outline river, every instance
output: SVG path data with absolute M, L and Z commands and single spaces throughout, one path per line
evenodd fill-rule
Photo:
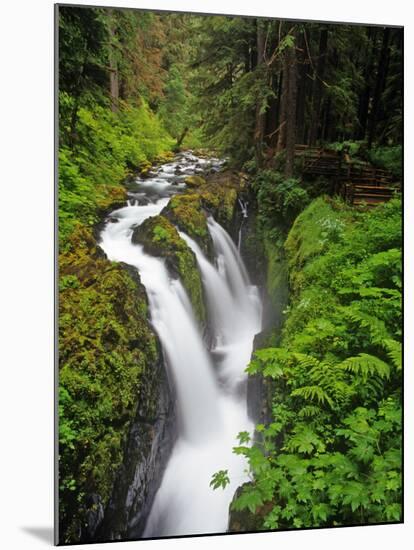
M 149 217 L 159 214 L 174 194 L 185 191 L 185 176 L 221 169 L 222 162 L 218 159 L 204 159 L 196 157 L 192 152 L 184 152 L 176 156 L 173 161 L 152 170 L 146 178 L 137 178 L 126 206 L 111 213 L 110 220 L 102 230 L 100 245 L 110 260 L 126 262 L 138 270 L 148 296 L 151 322 L 160 340 L 170 377 L 175 384 L 179 424 L 179 434 L 154 500 L 144 533 L 143 538 L 214 533 L 221 533 L 227 530 L 229 505 L 237 487 L 248 480 L 245 459 L 232 453 L 232 447 L 237 444 L 236 436 L 241 431 L 253 432 L 254 426 L 247 413 L 245 369 L 250 359 L 254 335 L 261 330 L 261 304 L 257 288 L 251 284 L 240 254 L 228 233 L 212 217 L 208 217 L 208 227 L 214 247 L 215 262 L 208 260 L 196 242 L 182 232 L 179 233 L 196 255 L 204 287 L 211 330 L 210 349 L 208 349 L 184 288 L 180 281 L 171 277 L 162 259 L 148 255 L 141 246 L 131 243 L 132 230 Z M 213 473 L 225 469 L 229 470 L 230 484 L 224 489 L 213 490 L 209 485 Z

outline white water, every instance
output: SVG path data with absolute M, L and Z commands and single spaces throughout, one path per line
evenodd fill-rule
M 163 261 L 145 254 L 142 246 L 131 244 L 132 229 L 147 218 L 158 214 L 167 203 L 172 192 L 172 178 L 177 186 L 176 175 L 177 163 L 169 163 L 155 176 L 142 183 L 142 190 L 149 188 L 154 202 L 142 206 L 135 200 L 110 215 L 119 221 L 106 224 L 101 236 L 101 246 L 110 259 L 125 262 L 137 268 L 148 295 L 152 323 L 159 336 L 177 392 L 179 420 L 179 436 L 173 450 L 147 522 L 144 537 L 224 532 L 227 528 L 229 504 L 237 487 L 246 480 L 245 459 L 232 453 L 232 447 L 237 444 L 236 436 L 239 431 L 253 431 L 253 423 L 248 419 L 245 388 L 246 375 L 244 371 L 250 359 L 254 334 L 260 330 L 261 307 L 256 288 L 251 285 L 243 263 L 232 240 L 220 225 L 210 218 L 208 226 L 215 248 L 217 265 L 211 264 L 194 241 L 182 234 L 196 255 L 205 289 L 215 342 L 211 355 L 207 352 L 185 291 L 180 282 L 170 277 Z M 231 482 L 226 489 L 213 490 L 209 485 L 213 473 L 222 469 L 228 469 Z M 190 154 L 182 156 L 178 164 L 186 174 L 200 160 Z

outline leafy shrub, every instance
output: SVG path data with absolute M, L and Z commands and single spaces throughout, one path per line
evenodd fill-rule
M 352 157 L 357 156 L 365 145 L 365 142 L 361 141 L 355 141 L 348 140 L 344 141 L 338 142 L 333 142 L 326 144 L 326 148 L 330 150 L 342 153 L 348 153 Z
M 307 192 L 300 184 L 298 180 L 294 178 L 287 179 L 279 172 L 270 170 L 266 170 L 259 173 L 254 182 L 254 187 L 257 192 L 257 196 L 260 220 L 265 227 L 270 227 L 274 226 L 278 223 L 290 224 L 298 213 L 309 203 L 309 197 Z
M 368 158 L 373 165 L 383 169 L 389 170 L 396 179 L 401 180 L 402 176 L 402 148 L 401 144 L 396 146 L 386 146 L 373 148 L 368 153 Z

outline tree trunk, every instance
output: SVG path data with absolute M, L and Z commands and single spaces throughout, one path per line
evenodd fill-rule
M 357 140 L 364 140 L 366 133 L 370 100 L 372 85 L 372 78 L 371 78 L 373 67 L 373 52 L 375 49 L 376 28 L 368 27 L 367 35 L 368 37 L 368 48 L 367 57 L 363 56 L 364 69 L 363 72 L 363 77 L 365 84 L 364 88 L 361 93 L 359 98 L 358 115 L 359 126 L 355 136 Z
M 327 45 L 328 37 L 328 31 L 326 28 L 320 30 L 319 51 L 316 70 L 314 74 L 314 81 L 312 99 L 311 116 L 311 120 L 309 136 L 309 144 L 314 145 L 318 138 L 318 132 L 320 124 L 320 117 L 322 93 L 322 83 L 324 76 L 326 64 Z
M 300 60 L 298 60 L 298 70 L 297 93 L 297 102 L 296 125 L 296 142 L 301 144 L 305 143 L 305 118 L 306 96 L 307 67 L 305 63 L 304 55 L 300 53 Z M 301 33 L 298 47 L 299 51 L 304 52 L 306 45 L 303 32 Z
M 275 150 L 277 142 L 277 129 L 279 109 L 279 99 L 280 95 L 279 86 L 279 79 L 277 74 L 272 74 L 271 86 L 274 93 L 274 97 L 271 97 L 269 101 L 269 107 L 266 113 L 265 136 L 265 143 L 268 148 L 273 152 Z
M 279 109 L 278 132 L 278 136 L 276 150 L 278 152 L 284 149 L 286 145 L 286 109 L 288 90 L 288 75 L 286 71 L 286 64 L 284 59 L 283 65 L 283 69 L 280 75 L 280 82 L 279 87 L 281 92 L 280 94 Z
M 177 140 L 176 144 L 174 148 L 174 149 L 178 151 L 183 141 L 189 130 L 188 126 L 187 128 L 186 126 L 183 131 Z
M 294 43 L 293 47 L 289 47 L 286 49 L 285 60 L 285 69 L 287 76 L 287 87 L 286 110 L 286 155 L 285 176 L 288 178 L 293 176 L 296 135 L 296 121 L 297 99 L 297 71 L 296 46 Z
M 390 29 L 385 27 L 384 31 L 382 44 L 378 64 L 377 76 L 370 119 L 368 137 L 368 146 L 370 149 L 374 140 L 380 105 L 381 97 L 384 90 L 388 70 L 389 52 L 389 43 Z
M 259 167 L 263 165 L 263 143 L 265 127 L 265 114 L 262 110 L 263 106 L 259 100 L 256 104 L 255 125 L 254 139 L 255 145 L 257 163 Z M 256 70 L 260 73 L 264 65 L 265 34 L 264 29 L 264 22 L 258 18 L 257 23 L 257 63 Z
M 112 11 L 112 8 L 109 12 L 109 33 L 110 37 L 109 52 L 109 89 L 111 100 L 111 108 L 113 112 L 118 112 L 119 94 L 119 81 L 118 66 L 116 56 L 116 52 L 114 43 L 116 39 L 115 23 Z

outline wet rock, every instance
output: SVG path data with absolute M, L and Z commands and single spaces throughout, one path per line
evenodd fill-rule
M 94 540 L 97 529 L 101 523 L 104 517 L 104 509 L 101 497 L 97 494 L 93 493 L 86 498 L 86 505 L 87 509 L 85 513 L 86 523 L 84 528 L 81 533 L 81 537 L 80 538 L 81 542 L 87 542 L 91 540 Z
M 188 294 L 196 315 L 199 321 L 204 324 L 206 316 L 202 283 L 201 278 L 196 259 L 194 254 L 187 244 L 180 236 L 177 230 L 171 222 L 165 216 L 159 215 L 148 218 L 140 225 L 134 229 L 131 238 L 133 243 L 144 245 L 144 249 L 148 254 L 164 258 L 170 273 L 175 277 L 179 277 Z

